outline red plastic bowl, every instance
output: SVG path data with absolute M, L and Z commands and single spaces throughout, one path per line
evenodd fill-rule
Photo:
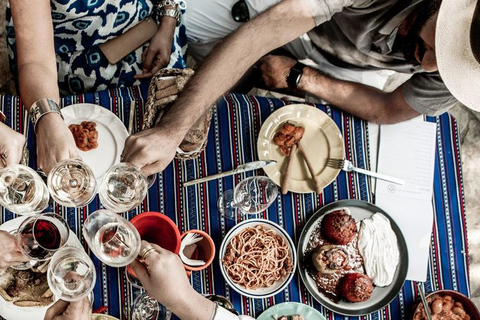
M 178 254 L 180 249 L 181 241 L 180 233 L 175 223 L 166 215 L 156 212 L 146 212 L 138 215 L 129 221 L 135 226 L 139 233 L 142 240 L 159 245 L 159 246 L 172 252 Z

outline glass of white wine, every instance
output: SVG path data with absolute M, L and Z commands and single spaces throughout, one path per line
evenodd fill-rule
M 148 189 L 148 183 L 147 178 L 141 170 L 132 164 L 126 163 L 120 163 L 110 168 L 106 173 L 99 189 L 99 193 L 100 201 L 104 207 L 111 211 L 119 213 L 128 211 L 134 208 L 140 204 L 146 196 Z
M 146 292 L 142 292 L 135 300 L 131 308 L 132 312 L 131 320 L 170 320 L 172 315 L 171 311 L 159 303 L 152 297 Z
M 140 251 L 141 245 L 141 238 L 136 228 L 128 221 L 119 215 L 107 210 L 98 210 L 93 213 L 85 220 L 83 228 L 83 234 L 90 248 L 99 259 L 107 265 L 114 267 L 123 267 L 128 265 L 136 259 Z
M 275 200 L 278 194 L 278 187 L 272 180 L 264 176 L 255 176 L 244 179 L 236 186 L 234 190 L 226 190 L 219 198 L 217 204 L 219 212 L 224 216 L 230 219 L 234 219 L 239 210 L 243 215 L 255 215 L 267 209 Z
M 40 176 L 33 170 L 26 166 L 18 164 L 14 164 L 0 170 L 0 204 L 9 210 L 17 214 L 24 215 L 34 215 L 42 212 L 48 207 L 50 196 L 48 189 Z
M 97 186 L 95 177 L 90 167 L 84 161 L 73 159 L 69 159 L 58 162 L 48 175 L 47 182 L 48 188 L 54 200 L 61 205 L 69 207 L 80 207 L 88 205 L 92 201 L 96 194 L 96 188 Z
M 49 264 L 47 272 L 47 277 L 49 288 L 57 298 L 67 301 L 78 301 L 91 294 L 95 285 L 96 277 L 95 267 L 89 256 L 81 248 L 70 247 L 63 247 L 54 254 Z

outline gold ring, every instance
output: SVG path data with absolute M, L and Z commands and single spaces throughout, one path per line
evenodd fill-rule
M 144 259 L 145 261 L 149 254 L 150 254 L 154 251 L 156 250 L 151 246 L 148 246 L 141 250 L 142 251 L 138 254 L 142 257 L 143 261 Z

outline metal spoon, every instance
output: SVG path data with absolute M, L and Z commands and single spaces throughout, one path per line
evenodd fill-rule
M 419 282 L 417 282 L 417 287 L 420 294 L 421 299 L 424 306 L 425 311 L 428 320 L 432 320 L 432 317 L 430 311 L 425 295 L 423 288 L 423 285 Z

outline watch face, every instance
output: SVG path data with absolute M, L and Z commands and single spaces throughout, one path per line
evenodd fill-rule
M 234 4 L 231 11 L 232 17 L 236 22 L 245 22 L 249 21 L 249 11 L 247 6 L 244 0 L 240 0 Z

